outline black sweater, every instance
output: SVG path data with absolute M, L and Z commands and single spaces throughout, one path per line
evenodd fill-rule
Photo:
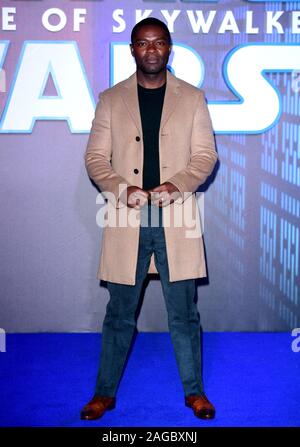
M 158 88 L 151 89 L 149 88 L 145 88 L 138 84 L 138 95 L 142 126 L 143 134 L 144 153 L 143 174 L 143 189 L 146 190 L 160 185 L 159 153 L 159 131 L 164 98 L 166 85 L 166 82 L 164 85 Z

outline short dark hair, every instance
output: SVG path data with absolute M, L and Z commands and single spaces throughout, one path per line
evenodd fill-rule
M 135 36 L 140 28 L 147 25 L 152 25 L 157 26 L 163 29 L 168 39 L 168 43 L 172 46 L 172 40 L 170 32 L 166 24 L 160 20 L 154 17 L 149 17 L 142 20 L 136 24 L 133 28 L 131 32 L 131 43 L 133 43 Z

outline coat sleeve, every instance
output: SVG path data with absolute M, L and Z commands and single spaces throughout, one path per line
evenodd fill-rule
M 99 94 L 94 117 L 84 157 L 85 161 L 85 166 L 89 176 L 96 184 L 100 189 L 104 197 L 110 201 L 117 209 L 126 205 L 119 201 L 121 193 L 129 186 L 127 181 L 114 170 L 111 165 L 112 146 L 111 131 L 111 110 L 109 98 L 103 93 Z
M 204 183 L 208 176 L 211 174 L 218 157 L 215 146 L 212 124 L 207 105 L 205 99 L 203 90 L 199 90 L 200 95 L 194 115 L 191 139 L 191 153 L 190 160 L 187 166 L 167 180 L 175 185 L 179 190 L 182 196 L 174 202 L 183 203 L 192 193 L 196 191 L 199 186 Z

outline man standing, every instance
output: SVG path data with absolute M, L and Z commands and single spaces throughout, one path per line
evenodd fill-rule
M 172 46 L 171 38 L 167 25 L 155 18 L 147 18 L 136 24 L 131 33 L 131 54 L 135 58 L 137 69 L 132 76 L 100 94 L 85 155 L 85 164 L 90 178 L 98 185 L 109 204 L 114 209 L 118 222 L 124 214 L 128 218 L 127 225 L 105 225 L 103 232 L 98 278 L 106 281 L 110 296 L 103 323 L 101 357 L 94 396 L 81 411 L 81 419 L 96 419 L 115 406 L 117 389 L 136 326 L 136 312 L 143 283 L 147 273 L 159 273 L 168 315 L 168 324 L 183 387 L 185 404 L 192 408 L 197 417 L 209 419 L 215 416 L 215 408 L 205 396 L 201 373 L 200 334 L 199 316 L 195 299 L 195 278 L 206 276 L 205 258 L 196 198 L 194 193 L 212 172 L 217 159 L 211 122 L 203 91 L 177 78 L 166 69 Z M 178 225 L 178 218 L 188 206 L 191 213 L 185 213 Z

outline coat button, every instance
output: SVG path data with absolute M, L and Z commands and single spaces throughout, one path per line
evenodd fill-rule
M 136 174 L 140 173 L 139 172 L 139 171 L 136 167 L 134 170 L 135 175 Z
M 140 137 L 139 136 L 135 136 L 137 137 L 135 138 L 137 142 L 140 141 Z

